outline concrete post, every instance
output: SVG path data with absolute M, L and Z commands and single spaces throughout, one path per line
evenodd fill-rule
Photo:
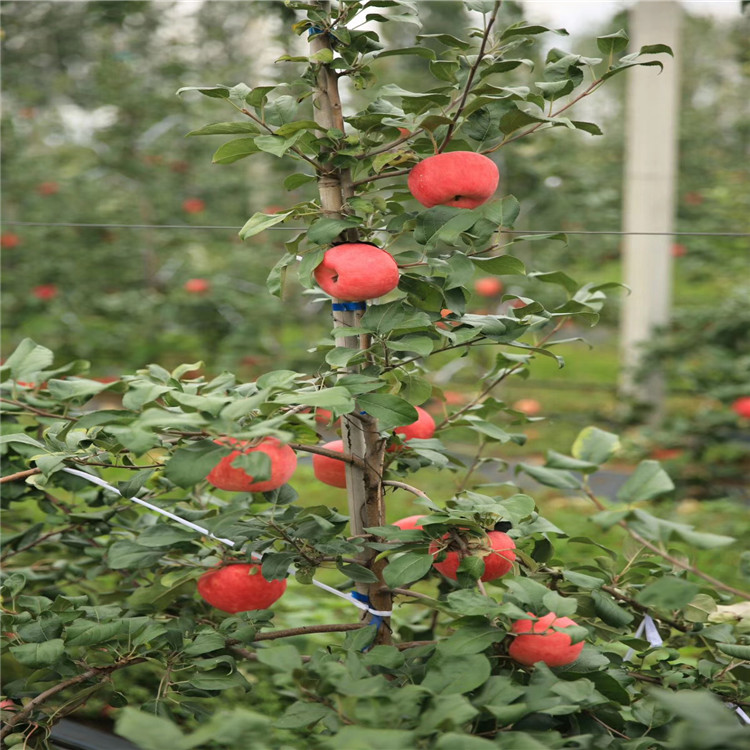
M 651 338 L 654 327 L 668 323 L 671 308 L 672 236 L 674 221 L 677 160 L 679 92 L 679 36 L 682 11 L 680 4 L 669 0 L 641 0 L 631 8 L 631 50 L 635 52 L 643 45 L 661 43 L 669 45 L 675 52 L 675 60 L 668 58 L 660 75 L 653 67 L 631 69 L 627 74 L 629 78 L 626 106 L 626 144 L 623 225 L 623 232 L 655 232 L 661 235 L 625 234 L 622 249 L 624 282 L 633 291 L 625 298 L 621 323 L 621 389 L 623 394 L 654 405 L 658 416 L 664 393 L 663 377 L 656 372 L 647 382 L 636 385 L 633 374 L 641 359 L 640 346 Z

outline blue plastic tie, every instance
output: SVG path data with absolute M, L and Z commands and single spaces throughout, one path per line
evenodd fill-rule
M 316 34 L 320 34 L 323 33 L 323 29 L 320 28 L 315 26 L 311 26 L 308 30 L 308 36 L 312 36 Z
M 369 597 L 365 594 L 355 591 L 351 592 L 352 598 L 368 606 L 372 606 Z M 374 625 L 376 628 L 375 633 L 377 634 L 378 631 L 383 622 L 383 617 L 378 615 L 373 614 L 369 625 Z M 363 652 L 369 650 L 370 646 L 368 646 L 362 649 Z
M 335 311 L 353 311 L 366 310 L 367 306 L 365 302 L 345 302 L 341 303 L 332 303 L 332 309 Z

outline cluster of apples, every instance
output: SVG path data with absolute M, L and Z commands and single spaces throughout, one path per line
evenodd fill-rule
M 583 641 L 573 644 L 569 635 L 558 629 L 578 625 L 569 617 L 560 617 L 551 612 L 537 619 L 532 613 L 527 613 L 534 619 L 520 619 L 514 622 L 511 631 L 514 635 L 508 653 L 515 661 L 528 666 L 540 661 L 552 667 L 562 666 L 576 661 L 583 648 Z M 480 580 L 484 582 L 495 580 L 502 577 L 511 571 L 516 558 L 514 540 L 505 533 L 500 531 L 488 531 L 484 540 L 479 540 L 463 551 L 449 549 L 442 560 L 438 561 L 447 543 L 448 535 L 444 536 L 442 541 L 432 541 L 429 550 L 436 559 L 432 566 L 449 579 L 456 580 L 458 568 L 464 555 L 474 555 L 482 557 L 485 568 Z M 420 522 L 425 516 L 413 515 L 392 524 L 403 530 L 422 529 Z
M 432 156 L 417 164 L 410 173 L 408 183 L 412 195 L 426 208 L 442 205 L 472 209 L 487 201 L 498 187 L 499 173 L 492 159 L 473 152 L 456 151 Z M 315 281 L 328 295 L 345 301 L 360 302 L 382 296 L 395 289 L 400 279 L 397 263 L 388 252 L 370 243 L 341 243 L 329 249 L 314 272 Z M 236 448 L 207 475 L 207 480 L 217 488 L 240 492 L 262 492 L 276 489 L 288 481 L 296 469 L 297 459 L 295 452 L 275 438 L 267 437 L 255 444 L 226 437 L 215 441 Z M 198 591 L 209 604 L 228 613 L 267 608 L 279 599 L 286 589 L 286 579 L 266 581 L 258 564 L 235 563 L 217 567 L 202 575 L 198 582 Z M 542 618 L 518 621 L 513 625 L 514 639 L 509 652 L 518 662 L 529 665 L 541 660 L 552 667 L 574 662 L 583 647 L 583 643 L 571 644 L 570 636 L 554 629 L 576 624 L 571 620 L 551 613 Z M 430 545 L 436 571 L 455 580 L 463 554 L 482 555 L 485 567 L 481 581 L 492 581 L 510 572 L 516 559 L 514 541 L 505 532 L 491 531 L 465 551 L 446 549 L 447 537 Z M 316 453 L 313 458 L 314 475 L 327 485 L 346 488 L 345 461 Z M 238 455 L 256 451 L 266 454 L 272 462 L 269 479 L 256 481 L 242 469 L 231 465 Z M 432 438 L 436 428 L 433 417 L 417 406 L 418 420 L 394 430 L 403 441 Z M 486 278 L 476 290 L 481 296 L 492 296 L 502 291 L 501 283 Z M 401 529 L 421 529 L 420 516 L 412 516 L 395 523 Z M 334 440 L 323 445 L 328 451 L 344 454 L 343 440 Z M 332 414 L 317 410 L 316 421 L 330 424 Z M 397 451 L 400 445 L 390 445 L 388 451 Z
M 472 209 L 484 203 L 495 193 L 499 180 L 499 173 L 494 161 L 476 152 L 456 151 L 437 154 L 418 163 L 409 174 L 408 185 L 413 197 L 428 208 L 440 205 Z M 370 243 L 351 242 L 336 245 L 328 250 L 314 272 L 314 277 L 320 288 L 332 297 L 351 302 L 359 302 L 380 297 L 395 289 L 399 282 L 399 270 L 395 260 L 388 252 Z

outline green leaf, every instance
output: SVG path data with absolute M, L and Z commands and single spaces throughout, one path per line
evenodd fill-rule
M 193 486 L 204 479 L 219 462 L 224 457 L 230 454 L 231 449 L 225 445 L 220 445 L 211 440 L 203 439 L 180 447 L 174 452 L 164 468 L 164 476 L 179 487 L 188 488 Z
M 36 375 L 52 364 L 54 356 L 51 350 L 35 343 L 32 339 L 28 338 L 22 340 L 13 352 L 2 365 L 3 370 L 9 368 L 12 379 L 30 382 L 36 381 Z
M 224 134 L 241 134 L 245 133 L 256 134 L 260 132 L 257 126 L 250 122 L 222 122 L 212 123 L 190 132 L 185 137 Z
M 295 143 L 304 133 L 299 132 L 290 137 L 284 138 L 275 134 L 263 135 L 255 137 L 255 144 L 260 150 L 278 157 L 282 157 Z
M 487 625 L 465 625 L 438 644 L 438 651 L 444 656 L 454 656 L 474 654 L 484 651 L 491 645 L 505 639 L 506 631 Z
M 197 538 L 197 532 L 174 524 L 170 525 L 165 523 L 158 523 L 148 528 L 137 537 L 137 543 L 143 546 L 150 547 L 168 547 L 179 543 L 193 540 Z
M 50 379 L 48 382 L 48 389 L 52 397 L 57 400 L 64 401 L 79 398 L 87 399 L 95 395 L 108 388 L 111 384 L 106 384 L 96 381 L 76 378 L 74 379 Z
M 183 750 L 185 746 L 185 737 L 177 726 L 167 719 L 130 707 L 125 707 L 118 714 L 114 732 L 136 744 L 142 750 Z
M 647 54 L 660 54 L 664 53 L 674 57 L 673 50 L 668 45 L 662 44 L 655 44 L 651 45 L 646 45 L 641 47 L 639 51 L 638 55 Z
M 398 55 L 399 56 L 410 55 L 419 56 L 431 60 L 435 59 L 435 55 L 434 51 L 427 47 L 419 46 L 413 47 L 401 47 L 389 49 L 376 53 L 372 56 L 377 59 Z M 423 37 L 417 36 L 418 40 Z
M 404 399 L 390 394 L 368 393 L 358 397 L 357 401 L 358 407 L 377 419 L 379 429 L 385 431 L 391 430 L 396 427 L 408 425 L 416 421 L 419 415 L 414 407 Z
M 309 703 L 302 701 L 297 701 L 291 705 L 285 710 L 283 715 L 274 722 L 275 727 L 283 729 L 300 729 L 304 727 L 310 728 L 321 719 L 334 714 L 333 710 L 326 706 L 319 703 Z
M 591 595 L 596 613 L 605 623 L 614 627 L 621 628 L 628 626 L 634 619 L 633 614 L 616 603 L 614 599 L 609 595 L 597 590 L 592 590 Z
M 578 290 L 578 283 L 564 272 L 558 271 L 554 271 L 552 272 L 538 272 L 530 273 L 529 277 L 545 283 L 555 284 L 563 287 L 571 294 Z
M 239 232 L 239 236 L 243 240 L 258 234 L 275 225 L 283 221 L 293 213 L 291 212 L 285 212 L 273 214 L 265 214 L 257 211 L 245 224 Z
M 204 87 L 199 87 L 195 86 L 183 87 L 177 90 L 176 94 L 179 95 L 187 91 L 196 91 L 208 97 L 226 99 L 230 97 L 230 88 L 222 85 L 216 85 L 218 86 Z
M 335 410 L 340 413 L 350 412 L 354 409 L 355 403 L 350 391 L 346 388 L 341 386 L 334 386 L 317 391 L 299 391 L 295 393 L 289 393 L 279 394 L 276 398 L 276 403 L 285 404 L 307 405 L 313 407 L 320 407 Z
M 635 471 L 617 493 L 617 498 L 620 502 L 629 503 L 651 500 L 674 490 L 674 484 L 669 476 L 661 467 L 657 461 L 645 460 L 640 463 Z
M 309 228 L 307 236 L 308 240 L 312 243 L 322 245 L 326 245 L 336 240 L 343 231 L 349 228 L 353 228 L 360 225 L 361 221 L 357 219 L 336 219 L 322 218 L 316 220 Z
M 629 41 L 629 37 L 625 30 L 621 29 L 616 32 L 606 35 L 597 38 L 597 45 L 601 53 L 605 55 L 614 54 L 623 50 L 627 47 Z
M 620 440 L 618 436 L 595 427 L 590 426 L 583 429 L 576 438 L 572 448 L 572 455 L 578 459 L 600 465 L 607 462 L 620 448 Z
M 355 582 L 368 583 L 375 583 L 378 579 L 376 575 L 369 569 L 361 565 L 353 563 L 345 563 L 338 561 L 336 565 L 337 569 Z
M 444 657 L 436 653 L 427 663 L 427 673 L 420 686 L 436 694 L 463 694 L 471 691 L 485 683 L 491 674 L 490 662 L 484 655 L 478 654 Z
M 516 466 L 541 484 L 560 489 L 580 489 L 582 485 L 580 480 L 568 471 L 535 466 L 523 463 L 521 463 Z
M 257 653 L 259 661 L 277 671 L 283 672 L 291 674 L 296 669 L 301 669 L 302 665 L 302 660 L 298 651 L 294 646 L 288 644 L 274 646 L 264 649 L 258 649 Z
M 107 552 L 107 560 L 110 568 L 115 569 L 135 569 L 148 567 L 154 564 L 161 558 L 164 553 L 164 549 L 156 549 L 142 546 L 131 541 L 124 540 L 113 543 Z
M 563 579 L 568 581 L 579 588 L 586 589 L 598 589 L 605 583 L 602 579 L 597 577 L 581 573 L 577 571 L 563 570 Z
M 255 137 L 245 137 L 232 140 L 224 144 L 217 149 L 212 158 L 212 162 L 218 164 L 230 164 L 255 153 L 259 153 L 260 149 L 255 141 Z
M 302 173 L 292 173 L 284 179 L 284 187 L 287 191 L 291 191 L 307 183 L 315 181 L 315 176 Z
M 40 643 L 31 643 L 18 646 L 11 646 L 9 650 L 19 663 L 25 666 L 33 668 L 38 668 L 49 667 L 58 662 L 63 655 L 65 647 L 62 639 L 56 638 L 51 640 Z
M 641 604 L 666 610 L 680 609 L 688 605 L 699 592 L 699 585 L 671 576 L 666 576 L 648 585 L 638 593 L 636 599 Z
M 409 552 L 392 559 L 384 570 L 383 576 L 385 581 L 389 587 L 396 588 L 420 579 L 426 575 L 432 567 L 433 561 L 433 556 L 428 553 L 413 553 Z
M 750 661 L 750 645 L 746 645 L 725 643 L 716 643 L 719 650 L 728 655 L 745 661 Z
M 86 619 L 80 619 L 74 621 L 66 627 L 66 635 L 65 640 L 66 646 L 91 646 L 96 644 L 109 642 L 123 630 L 123 621 L 118 619 L 113 622 L 109 622 L 101 623 Z

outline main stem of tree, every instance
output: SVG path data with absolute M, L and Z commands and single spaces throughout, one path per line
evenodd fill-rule
M 365 527 L 385 525 L 385 507 L 382 480 L 384 461 L 384 443 L 380 437 L 375 418 L 356 410 L 342 419 L 342 436 L 345 452 L 362 460 L 362 466 L 350 463 L 346 465 L 347 489 L 351 534 L 355 536 L 362 534 Z M 323 131 L 334 128 L 344 132 L 345 128 L 337 75 L 326 65 L 321 64 L 313 97 L 314 118 Z M 354 195 L 350 171 L 333 168 L 317 176 L 322 212 L 327 218 L 342 218 L 345 201 Z M 378 580 L 372 584 L 360 586 L 361 592 L 368 595 L 372 606 L 377 610 L 391 611 L 393 598 L 381 576 L 386 561 L 374 562 L 375 552 L 367 549 L 359 558 L 361 563 L 372 570 Z M 356 327 L 363 313 L 352 311 L 333 311 L 334 327 Z M 350 336 L 336 339 L 337 346 L 352 348 L 369 348 L 369 340 L 365 337 Z M 312 54 L 331 47 L 327 33 L 318 33 L 311 37 L 310 50 Z M 376 635 L 375 644 L 391 643 L 389 623 L 384 621 Z M 348 230 L 344 240 L 355 242 L 358 238 L 356 230 Z

